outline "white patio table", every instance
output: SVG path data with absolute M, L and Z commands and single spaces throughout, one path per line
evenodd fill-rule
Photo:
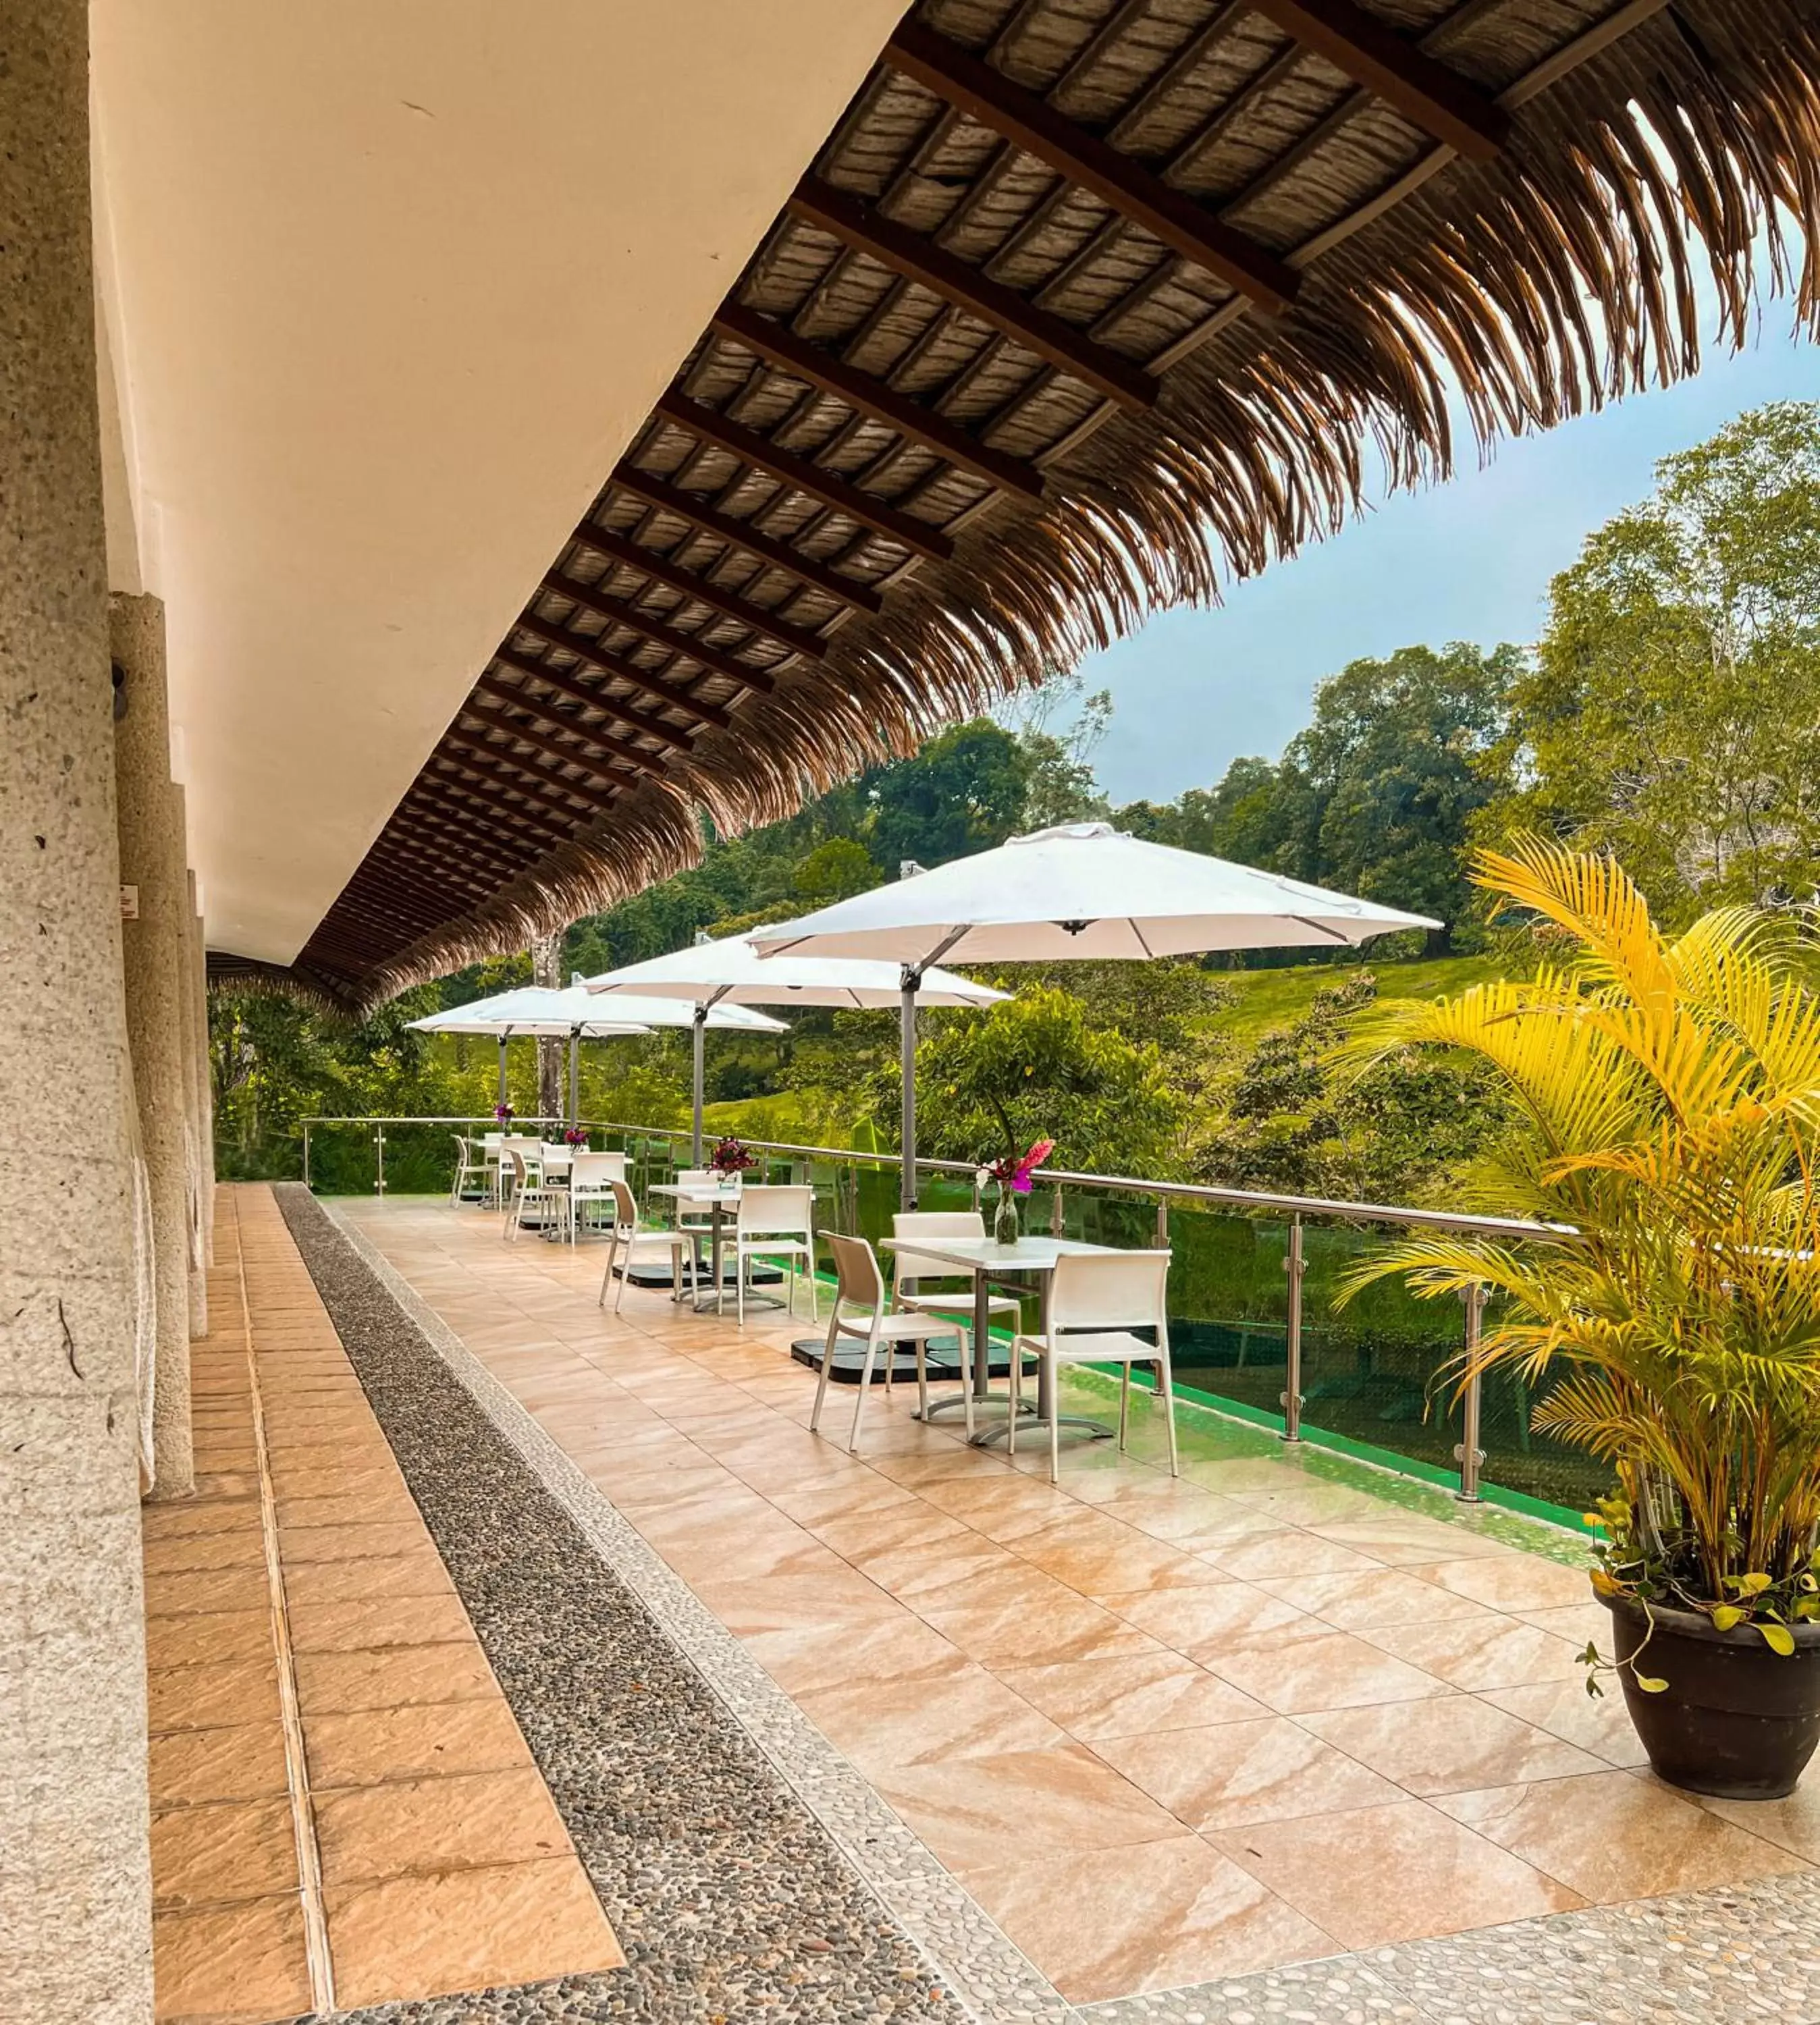
M 718 1311 L 723 1303 L 722 1251 L 723 1230 L 728 1211 L 737 1209 L 741 1192 L 737 1185 L 723 1188 L 710 1183 L 653 1185 L 647 1188 L 646 1194 L 673 1200 L 679 1208 L 708 1209 L 710 1218 L 708 1233 L 712 1291 L 711 1295 L 704 1296 L 699 1288 L 699 1255 L 690 1278 L 695 1311 L 701 1312 L 708 1299 L 714 1300 Z
M 1021 1236 L 1013 1245 L 1002 1245 L 992 1238 L 936 1238 L 921 1236 L 882 1239 L 881 1250 L 912 1249 L 919 1258 L 939 1261 L 972 1277 L 974 1287 L 974 1316 L 972 1332 L 973 1385 L 976 1402 L 989 1398 L 990 1345 L 988 1295 L 994 1285 L 1005 1286 L 1013 1279 L 1036 1279 L 1040 1306 L 1046 1321 L 1050 1279 L 1061 1256 L 1115 1254 L 1119 1248 L 1050 1237 Z M 1095 1439 L 1112 1439 L 1116 1430 L 1095 1420 L 1064 1416 L 1061 1425 L 1086 1430 Z M 1046 1369 L 1039 1380 L 1036 1414 L 1046 1424 L 1053 1404 Z M 980 1430 L 972 1437 L 974 1445 L 984 1446 L 1004 1437 L 1004 1424 Z M 1013 1285 L 1009 1292 L 1028 1291 Z

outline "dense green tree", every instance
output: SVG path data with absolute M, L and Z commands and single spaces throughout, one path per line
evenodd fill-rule
M 871 853 L 890 877 L 906 858 L 930 867 L 1000 844 L 1018 830 L 1024 819 L 1031 769 L 1030 756 L 1014 735 L 998 725 L 981 718 L 954 728 L 931 740 L 915 757 L 877 770 L 866 783 L 872 809 Z
M 1553 583 L 1548 625 L 1533 671 L 1516 685 L 1509 748 L 1514 776 L 1524 784 L 1482 818 L 1479 832 L 1490 841 L 1528 828 L 1616 852 L 1671 924 L 1722 901 L 1772 903 L 1811 898 L 1820 842 L 1820 404 L 1781 402 L 1741 416 L 1706 442 L 1660 461 L 1653 494 L 1590 536 L 1579 560 Z

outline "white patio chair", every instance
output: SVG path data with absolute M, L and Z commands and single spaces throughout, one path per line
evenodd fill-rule
M 815 1278 L 813 1218 L 814 1190 L 808 1185 L 762 1185 L 740 1189 L 733 1235 L 737 1321 L 742 1325 L 748 1267 L 755 1259 L 782 1262 L 789 1275 L 787 1309 L 793 1316 L 796 1286 L 799 1272 L 806 1272 L 811 1292 L 811 1321 L 819 1320 Z
M 609 1182 L 605 1196 L 612 1206 L 612 1220 L 609 1228 L 609 1246 L 597 1305 L 605 1306 L 607 1289 L 618 1263 L 620 1276 L 612 1311 L 620 1313 L 630 1270 L 642 1252 L 648 1256 L 667 1251 L 671 1261 L 673 1299 L 682 1299 L 682 1259 L 692 1241 L 675 1229 L 641 1230 L 637 1205 L 630 1187 L 622 1177 Z
M 693 1246 L 693 1284 L 698 1286 L 702 1262 L 708 1255 L 708 1245 L 712 1233 L 712 1217 L 708 1208 L 689 1204 L 678 1199 L 672 1199 L 675 1228 L 690 1236 Z M 673 1174 L 674 1184 L 681 1188 L 696 1185 L 719 1190 L 724 1179 L 719 1171 L 710 1167 L 678 1169 Z M 730 1207 L 736 1199 L 740 1185 L 737 1178 L 733 1188 L 724 1190 L 725 1204 Z
M 919 1412 L 926 1418 L 928 1406 L 926 1347 L 929 1337 L 947 1332 L 951 1325 L 933 1314 L 888 1310 L 882 1275 L 871 1246 L 862 1239 L 825 1233 L 833 1257 L 836 1277 L 836 1294 L 810 1424 L 811 1432 L 818 1432 L 836 1346 L 843 1337 L 865 1342 L 866 1350 L 848 1441 L 849 1453 L 857 1454 L 862 1413 L 881 1343 L 888 1358 L 894 1360 L 897 1344 L 908 1341 L 915 1344 Z M 967 1431 L 973 1433 L 970 1388 L 967 1408 Z M 862 1314 L 842 1314 L 843 1308 L 864 1310 Z
M 572 1242 L 576 1241 L 586 1212 L 591 1207 L 605 1208 L 611 1217 L 613 1199 L 611 1183 L 627 1179 L 627 1156 L 621 1152 L 594 1152 L 580 1148 L 574 1152 L 569 1170 L 570 1236 Z
M 898 1310 L 932 1311 L 972 1322 L 976 1313 L 973 1283 L 951 1264 L 906 1248 L 906 1240 L 944 1238 L 983 1239 L 986 1234 L 984 1215 L 977 1211 L 898 1212 L 893 1216 L 893 1236 L 899 1242 L 893 1255 L 892 1301 Z M 1008 1293 L 993 1293 L 988 1298 L 988 1314 L 1009 1315 L 1014 1332 L 1021 1326 L 1022 1310 L 1019 1299 Z M 947 1288 L 927 1287 L 925 1283 L 931 1278 L 961 1283 Z
M 450 1196 L 450 1207 L 459 1207 L 465 1200 L 484 1202 L 491 1189 L 488 1164 L 472 1140 L 458 1134 L 453 1136 L 456 1148 L 456 1164 Z
M 1140 1362 L 1156 1364 L 1165 1417 L 1171 1476 L 1178 1475 L 1165 1289 L 1171 1255 L 1167 1250 L 1064 1255 L 1057 1260 L 1050 1285 L 1046 1333 L 1020 1336 L 1014 1342 L 1011 1362 L 1012 1408 L 1007 1432 L 1008 1454 L 1016 1454 L 1021 1369 L 1025 1354 L 1036 1357 L 1050 1402 L 1048 1422 L 1051 1483 L 1059 1482 L 1060 1370 L 1065 1363 L 1117 1363 L 1122 1372 L 1118 1434 L 1120 1451 L 1127 1446 L 1131 1366 Z M 1155 1343 L 1146 1342 L 1132 1331 L 1153 1330 Z
M 499 1140 L 502 1197 L 508 1199 L 515 1171 L 509 1156 L 515 1150 L 521 1156 L 528 1177 L 534 1185 L 542 1182 L 542 1145 L 540 1138 L 533 1135 L 506 1134 Z
M 512 1193 L 503 1234 L 507 1241 L 514 1241 L 526 1222 L 528 1211 L 535 1213 L 531 1227 L 543 1233 L 553 1226 L 560 1237 L 568 1209 L 567 1188 L 551 1188 L 533 1171 L 528 1156 L 520 1147 L 508 1143 L 505 1150 L 513 1172 Z

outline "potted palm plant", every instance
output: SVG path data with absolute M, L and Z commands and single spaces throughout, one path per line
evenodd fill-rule
M 1478 860 L 1476 880 L 1560 950 L 1531 982 L 1495 982 L 1388 1014 L 1371 1042 L 1465 1051 L 1490 1064 L 1510 1092 L 1520 1124 L 1475 1178 L 1471 1207 L 1557 1226 L 1543 1242 L 1412 1234 L 1355 1275 L 1354 1285 L 1396 1271 L 1421 1295 L 1487 1288 L 1493 1317 L 1459 1380 L 1502 1369 L 1518 1373 L 1537 1396 L 1533 1427 L 1583 1446 L 1613 1468 L 1591 1585 L 1612 1619 L 1612 1653 L 1588 1647 L 1590 1690 L 1614 1669 L 1654 1770 L 1678 1786 L 1733 1798 L 1770 1798 L 1791 1791 L 1820 1739 L 1820 1005 L 1800 979 L 1796 924 L 1752 910 L 1724 908 L 1670 939 L 1616 864 L 1531 839 Z

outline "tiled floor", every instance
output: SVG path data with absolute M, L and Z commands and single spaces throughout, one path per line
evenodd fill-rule
M 620 1318 L 596 1306 L 601 1259 L 528 1240 L 508 1247 L 487 1215 L 401 1202 L 340 1206 L 1065 1994 L 1079 2003 L 1568 1909 L 1799 1870 L 1820 1852 L 1820 1810 L 1704 1807 L 1651 1781 L 1620 1700 L 1588 1701 L 1575 1654 L 1601 1627 L 1579 1568 L 1510 1544 L 1511 1521 L 1471 1516 L 1365 1471 L 1289 1455 L 1252 1431 L 1191 1414 L 1180 1481 L 1156 1466 L 1160 1427 L 1141 1413 L 1131 1459 L 1101 1444 L 1068 1451 L 1059 1490 L 1046 1483 L 1046 1455 L 971 1450 L 950 1427 L 915 1421 L 912 1387 L 873 1398 L 858 1458 L 844 1448 L 852 1391 L 834 1395 L 826 1439 L 807 1432 L 813 1380 L 786 1353 L 807 1324 L 697 1318 L 656 1292 L 629 1292 Z
M 198 1496 L 145 1510 L 157 2007 L 164 2020 L 273 2020 L 335 2004 L 339 2008 L 617 1966 L 623 1957 L 548 1794 L 269 1193 L 222 1190 L 210 1292 L 211 1335 L 193 1350 Z

